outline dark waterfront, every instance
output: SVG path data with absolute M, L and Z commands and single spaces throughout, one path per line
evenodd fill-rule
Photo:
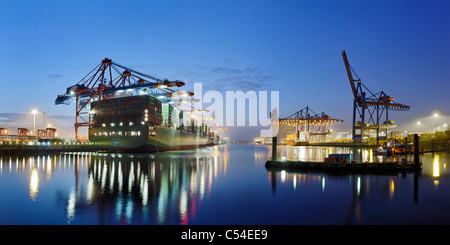
M 192 150 L 154 154 L 69 153 L 41 155 L 0 155 L 0 225 L 63 225 L 67 224 L 110 225 L 126 224 L 137 225 L 349 225 L 449 225 L 449 152 L 422 154 L 423 170 L 417 173 L 386 175 L 352 174 L 297 173 L 282 171 L 267 171 L 263 165 L 271 155 L 271 147 L 266 145 L 223 145 Z M 331 147 L 278 146 L 279 158 L 320 161 L 330 153 L 354 153 L 354 158 L 371 161 L 387 161 L 386 157 L 376 157 L 369 150 Z

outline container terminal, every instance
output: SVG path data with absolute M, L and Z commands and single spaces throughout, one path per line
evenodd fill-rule
M 105 57 L 100 63 L 76 84 L 67 88 L 66 93 L 56 97 L 55 105 L 68 105 L 75 102 L 76 111 L 75 132 L 75 142 L 63 142 L 54 137 L 55 130 L 47 129 L 38 135 L 30 138 L 28 129 L 20 129 L 15 139 L 15 144 L 11 142 L 3 144 L 4 151 L 12 151 L 14 146 L 18 149 L 32 149 L 42 147 L 58 149 L 67 149 L 68 145 L 72 145 L 71 149 L 77 148 L 91 150 L 106 150 L 120 152 L 155 152 L 171 150 L 181 150 L 223 143 L 216 127 L 208 125 L 202 116 L 204 111 L 196 109 L 191 106 L 193 92 L 171 89 L 185 86 L 185 81 L 160 79 L 139 72 L 119 64 Z M 88 142 L 82 142 L 79 132 L 79 127 L 88 127 Z M 2 130 L 7 134 L 7 128 Z M 67 148 L 62 148 L 65 144 Z
M 101 62 L 76 84 L 67 88 L 65 94 L 58 95 L 55 101 L 55 105 L 64 105 L 75 104 L 75 141 L 66 141 L 56 137 L 56 128 L 37 129 L 30 135 L 30 130 L 23 128 L 18 129 L 17 135 L 9 135 L 8 128 L 0 128 L 1 151 L 12 151 L 17 144 L 18 149 L 32 149 L 46 146 L 48 151 L 51 145 L 72 145 L 72 150 L 78 145 L 90 146 L 88 150 L 108 150 L 124 152 L 156 152 L 170 150 L 179 150 L 223 143 L 223 139 L 216 132 L 222 128 L 216 128 L 205 123 L 202 111 L 191 107 L 193 92 L 176 90 L 186 84 L 181 81 L 155 78 L 119 64 L 105 57 Z M 371 92 L 363 83 L 349 63 L 345 50 L 341 51 L 353 96 L 352 127 L 350 138 L 331 141 L 331 129 L 326 128 L 331 125 L 343 122 L 343 120 L 332 118 L 323 112 L 318 115 L 308 106 L 284 118 L 279 118 L 279 131 L 277 144 L 318 146 L 373 147 L 376 154 L 412 153 L 412 136 L 390 139 L 388 131 L 397 126 L 389 117 L 389 110 L 408 111 L 411 107 L 396 102 L 383 91 L 376 93 Z M 448 147 L 448 132 L 436 145 L 436 137 L 421 137 L 421 152 L 426 148 L 433 151 Z M 88 127 L 88 138 L 84 141 L 78 132 L 80 127 Z M 272 144 L 272 138 L 257 138 L 255 143 Z
M 389 118 L 389 111 L 408 111 L 411 106 L 395 102 L 393 98 L 384 92 L 374 93 L 367 88 L 349 63 L 345 50 L 341 50 L 353 97 L 352 126 L 351 139 L 344 141 L 332 142 L 326 141 L 325 137 L 316 139 L 314 143 L 308 141 L 314 133 L 325 136 L 331 132 L 324 129 L 326 124 L 343 122 L 338 119 L 330 119 L 326 114 L 310 116 L 308 106 L 303 117 L 303 109 L 286 118 L 279 119 L 278 124 L 286 123 L 291 126 L 295 125 L 295 135 L 288 134 L 286 138 L 280 134 L 271 139 L 272 149 L 272 158 L 266 162 L 266 169 L 279 170 L 323 171 L 370 172 L 413 171 L 420 170 L 422 165 L 419 154 L 425 152 L 448 151 L 450 147 L 450 132 L 446 130 L 445 135 L 438 137 L 437 131 L 432 140 L 424 135 L 425 140 L 420 143 L 418 134 L 412 135 L 398 139 L 389 139 L 389 129 L 396 127 L 394 121 Z M 281 136 L 280 143 L 290 146 L 307 145 L 332 146 L 359 147 L 373 147 L 373 153 L 380 155 L 405 154 L 414 154 L 414 159 L 411 163 L 402 157 L 402 162 L 378 163 L 360 163 L 351 159 L 351 155 L 331 155 L 322 162 L 285 161 L 277 159 L 277 151 L 278 139 Z M 321 131 L 312 131 L 314 122 Z M 265 141 L 257 138 L 257 144 Z
M 325 113 L 318 114 L 311 110 L 309 106 L 287 117 L 279 119 L 280 128 L 281 134 L 278 135 L 278 144 L 295 145 L 318 145 L 341 146 L 371 146 L 375 147 L 387 142 L 389 137 L 389 131 L 398 126 L 394 122 L 389 116 L 389 111 L 408 111 L 410 106 L 395 102 L 394 99 L 383 91 L 376 93 L 372 92 L 367 88 L 349 63 L 345 50 L 342 50 L 342 55 L 351 89 L 353 97 L 352 126 L 350 138 L 343 138 L 333 142 L 327 136 L 331 135 L 331 130 L 326 130 L 327 126 L 343 122 L 343 120 L 331 118 Z M 270 143 L 272 139 L 266 139 L 258 138 L 254 140 L 258 143 Z
M 304 145 L 309 145 L 315 142 L 323 142 L 327 141 L 327 136 L 331 135 L 331 129 L 327 130 L 327 126 L 343 122 L 343 120 L 337 119 L 332 118 L 328 115 L 323 112 L 320 114 L 316 113 L 308 106 L 300 110 L 285 118 L 279 118 L 279 132 L 278 137 L 282 139 L 285 138 L 282 136 L 286 135 L 284 142 L 287 145 L 295 146 Z M 294 131 L 294 134 L 290 134 L 288 133 Z

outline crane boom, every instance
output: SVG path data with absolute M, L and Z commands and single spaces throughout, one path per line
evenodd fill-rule
M 342 50 L 342 54 L 346 69 L 347 73 L 350 83 L 354 97 L 355 101 L 358 102 L 359 105 L 360 101 L 360 100 L 357 95 L 357 91 L 354 82 L 357 80 L 354 80 L 352 75 L 350 67 L 346 54 L 345 50 Z
M 382 91 L 376 94 L 372 93 L 361 81 L 361 80 L 349 64 L 345 50 L 342 50 L 342 55 L 354 98 L 353 108 L 352 135 L 353 140 L 359 141 L 363 140 L 366 129 L 372 128 L 377 130 L 376 134 L 377 140 L 377 146 L 378 144 L 380 126 L 384 126 L 386 129 L 385 137 L 387 138 L 388 134 L 388 124 L 389 120 L 388 115 L 388 110 L 401 111 L 406 111 L 410 109 L 410 106 L 394 102 L 393 98 L 389 96 Z M 380 125 L 380 120 L 384 112 L 386 118 L 384 123 Z M 356 75 L 357 80 L 354 79 L 352 72 Z M 356 130 L 360 130 L 360 134 L 356 134 Z M 369 116 L 368 120 L 365 116 Z M 368 115 L 365 115 L 367 110 Z M 360 114 L 358 119 L 358 115 L 356 113 Z

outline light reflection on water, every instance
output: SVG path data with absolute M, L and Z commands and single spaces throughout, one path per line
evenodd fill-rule
M 448 197 L 436 196 L 448 190 L 448 153 L 422 154 L 423 168 L 420 174 L 376 175 L 340 175 L 278 171 L 267 171 L 263 166 L 271 155 L 271 147 L 264 145 L 225 145 L 185 151 L 149 154 L 66 153 L 54 155 L 0 156 L 0 195 L 5 200 L 19 200 L 20 211 L 29 215 L 13 217 L 5 214 L 20 212 L 10 203 L 0 201 L 0 217 L 11 217 L 0 219 L 0 224 L 219 224 L 223 223 L 242 224 L 358 224 L 408 223 L 404 220 L 395 221 L 395 217 L 380 219 L 378 207 L 390 208 L 388 212 L 397 213 L 397 208 L 389 207 L 406 203 L 407 207 L 426 198 L 442 207 L 448 207 Z M 278 146 L 278 155 L 287 159 L 321 161 L 331 153 L 351 153 L 356 160 L 381 162 L 395 160 L 402 157 L 378 157 L 373 155 L 370 150 L 332 147 Z M 282 205 L 285 209 L 257 214 L 255 206 L 263 208 Z M 15 183 L 14 188 L 7 189 L 5 185 Z M 308 212 L 300 212 L 302 206 L 308 207 Z M 430 180 L 434 193 L 427 189 Z M 27 178 L 26 190 L 21 186 Z M 24 191 L 27 198 L 31 203 L 23 199 Z M 431 223 L 442 223 L 435 218 Z M 258 217 L 249 220 L 248 215 Z M 329 208 L 331 202 L 334 206 L 333 210 Z M 224 212 L 231 209 L 234 213 Z
M 280 190 L 290 189 L 297 192 L 300 186 L 304 190 L 314 186 L 323 193 L 330 189 L 334 189 L 333 185 L 344 179 L 352 189 L 350 201 L 343 224 L 431 224 L 435 223 L 450 225 L 450 220 L 441 217 L 448 217 L 450 210 L 444 205 L 449 205 L 449 171 L 447 164 L 450 158 L 449 152 L 437 152 L 419 155 L 424 166 L 420 172 L 379 175 L 361 174 L 341 174 L 305 173 L 281 170 L 275 171 L 269 171 L 269 180 L 272 184 L 272 192 L 275 193 Z M 344 153 L 353 154 L 354 159 L 361 162 L 400 162 L 403 157 L 413 162 L 413 155 L 381 156 L 374 156 L 370 149 L 361 149 L 326 147 L 319 147 L 313 148 L 302 146 L 293 147 L 287 146 L 278 146 L 277 157 L 283 160 L 318 161 L 322 161 L 331 153 Z M 432 203 L 424 210 L 418 210 L 405 215 L 405 210 L 412 210 L 411 205 L 417 206 L 420 200 Z M 393 208 L 398 202 L 404 202 L 408 205 Z M 433 183 L 434 189 L 429 189 L 429 182 Z M 426 217 L 415 220 L 413 216 L 421 216 Z M 413 201 L 404 201 L 405 193 L 409 195 L 405 198 Z M 431 211 L 431 206 L 435 206 L 436 210 Z M 382 208 L 392 208 L 384 212 Z M 386 212 L 390 214 L 390 218 L 380 216 L 387 216 Z M 271 158 L 271 152 L 268 153 L 267 158 Z M 433 196 L 433 192 L 441 194 Z
M 335 147 L 319 146 L 294 146 L 278 145 L 277 148 L 277 156 L 278 160 L 295 161 L 309 161 L 320 162 L 322 161 L 331 154 L 351 154 L 353 160 L 357 162 L 387 162 L 391 161 L 396 162 L 401 162 L 402 158 L 406 157 L 408 161 L 412 161 L 413 159 L 412 155 L 396 155 L 387 157 L 382 155 L 374 155 L 372 149 L 368 148 Z M 271 152 L 271 146 L 265 145 L 264 147 Z M 271 155 L 265 157 L 271 158 Z
M 213 187 L 217 177 L 224 172 L 224 157 L 216 155 L 212 157 L 208 154 L 185 155 L 185 153 L 174 153 L 170 154 L 162 154 L 157 156 L 150 154 L 135 155 L 119 154 L 99 154 L 91 157 L 89 167 L 90 184 L 88 190 L 90 194 L 86 200 L 93 204 L 93 199 L 99 202 L 106 197 L 111 201 L 107 203 L 102 202 L 102 210 L 111 208 L 115 210 L 114 218 L 122 223 L 130 224 L 136 219 L 145 218 L 149 216 L 156 217 L 156 224 L 177 223 L 188 223 L 189 219 L 195 215 L 196 207 L 209 193 Z M 108 216 L 112 214 L 106 212 L 102 215 Z

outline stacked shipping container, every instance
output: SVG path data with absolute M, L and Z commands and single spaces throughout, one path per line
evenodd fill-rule
M 142 96 L 122 97 L 111 99 L 95 101 L 91 103 L 91 114 L 90 118 L 92 127 L 119 126 L 125 125 L 129 126 L 149 123 L 153 125 L 158 125 L 162 123 L 161 106 L 161 101 L 158 100 L 151 96 L 143 95 Z
M 154 126 L 160 125 L 166 127 L 187 131 L 203 135 L 209 135 L 210 127 L 200 122 L 200 126 L 194 123 L 194 118 L 184 116 L 182 110 L 180 110 L 170 103 L 164 103 L 152 96 L 146 95 L 141 95 L 139 96 L 118 97 L 113 99 L 98 100 L 91 103 L 90 122 L 91 128 L 131 126 L 145 125 Z

